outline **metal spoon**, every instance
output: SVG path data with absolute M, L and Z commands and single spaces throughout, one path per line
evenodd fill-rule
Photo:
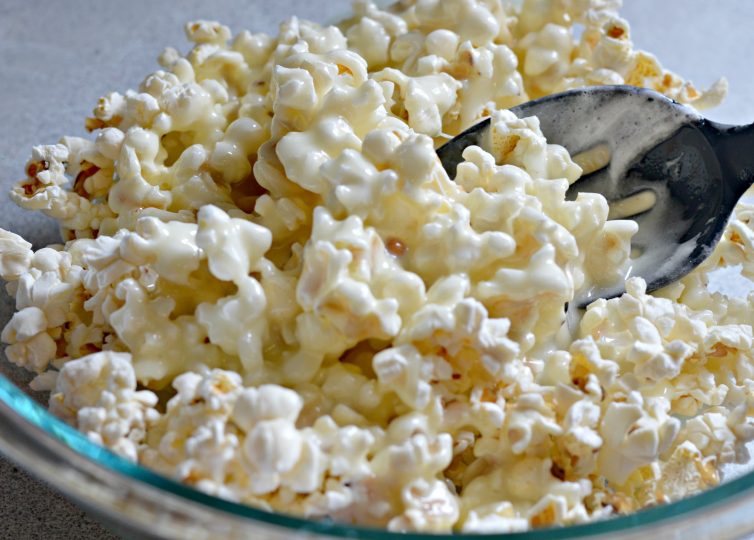
M 519 117 L 537 116 L 548 142 L 564 146 L 584 170 L 583 176 L 569 187 L 567 198 L 573 201 L 580 192 L 601 193 L 611 205 L 611 218 L 634 219 L 640 228 L 633 240 L 630 267 L 625 278 L 599 288 L 587 288 L 577 292 L 571 306 L 582 308 L 598 298 L 611 298 L 623 294 L 627 277 L 641 276 L 650 292 L 661 288 L 686 275 L 705 260 L 718 242 L 738 200 L 754 182 L 754 124 L 740 127 L 720 125 L 705 119 L 695 111 L 651 90 L 625 86 L 603 86 L 575 90 L 538 99 L 510 109 Z M 436 150 L 444 167 L 452 179 L 466 146 L 482 144 L 491 120 L 485 119 Z

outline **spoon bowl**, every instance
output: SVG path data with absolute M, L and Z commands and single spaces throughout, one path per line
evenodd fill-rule
M 536 116 L 549 143 L 564 146 L 583 169 L 582 177 L 570 186 L 566 197 L 572 201 L 582 192 L 601 193 L 611 205 L 609 219 L 633 219 L 640 227 L 633 239 L 630 264 L 623 279 L 598 287 L 588 287 L 576 292 L 573 305 L 584 307 L 598 298 L 612 298 L 625 292 L 625 280 L 636 275 L 644 279 L 650 292 L 661 288 L 685 276 L 706 259 L 717 244 L 737 202 L 754 181 L 754 125 L 741 127 L 725 126 L 706 120 L 694 110 L 651 90 L 627 86 L 604 86 L 579 89 L 541 98 L 510 109 L 520 118 Z M 437 152 L 446 171 L 453 178 L 464 149 L 470 145 L 482 145 L 491 120 L 485 119 L 439 148 Z

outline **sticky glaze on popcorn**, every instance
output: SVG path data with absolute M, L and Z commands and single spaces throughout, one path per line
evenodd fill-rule
M 736 460 L 739 444 L 754 438 L 752 299 L 728 298 L 706 290 L 706 273 L 722 265 L 742 265 L 744 276 L 754 276 L 754 208 L 742 204 L 711 259 L 685 279 L 650 297 L 641 279 L 630 280 L 624 297 L 590 305 L 575 341 L 563 337 L 563 307 L 582 284 L 613 280 L 628 258 L 635 222 L 609 218 L 605 198 L 587 193 L 566 202 L 565 191 L 583 172 L 562 147 L 546 143 L 535 118 L 519 119 L 505 109 L 543 95 L 585 85 L 623 83 L 647 86 L 699 109 L 717 104 L 726 94 L 723 80 L 704 93 L 661 67 L 651 54 L 634 50 L 617 1 L 524 2 L 520 10 L 496 0 L 415 0 L 385 10 L 357 0 L 354 17 L 334 28 L 290 18 L 275 38 L 199 20 L 185 28 L 195 47 L 184 57 L 170 48 L 159 57 L 163 69 L 147 77 L 137 91 L 104 95 L 86 123 L 92 138 L 65 137 L 56 145 L 36 147 L 12 198 L 17 204 L 58 219 L 65 243 L 37 250 L 13 232 L 0 231 L 0 273 L 18 309 L 1 334 L 9 360 L 38 374 L 32 387 L 51 390 L 50 409 L 99 444 L 211 494 L 272 510 L 409 531 L 509 531 L 592 520 L 683 497 L 719 482 L 719 465 Z M 485 116 L 493 117 L 488 151 L 468 147 L 455 179 L 446 177 L 433 148 Z

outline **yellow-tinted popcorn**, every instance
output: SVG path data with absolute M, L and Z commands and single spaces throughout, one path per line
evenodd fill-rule
M 51 391 L 50 409 L 101 445 L 210 494 L 272 510 L 406 531 L 504 532 L 583 522 L 683 497 L 719 482 L 719 465 L 737 460 L 741 443 L 754 439 L 754 298 L 729 298 L 707 289 L 707 274 L 719 266 L 741 266 L 743 276 L 754 276 L 754 208 L 742 202 L 712 257 L 689 276 L 650 296 L 640 278 L 626 282 L 626 295 L 590 304 L 573 338 L 564 331 L 564 308 L 578 290 L 624 276 L 636 222 L 612 218 L 604 196 L 584 193 L 568 202 L 565 192 L 591 165 L 544 138 L 537 118 L 517 118 L 508 108 L 549 93 L 592 84 L 634 84 L 652 88 L 699 109 L 717 104 L 727 91 L 723 80 L 704 93 L 662 67 L 653 55 L 634 49 L 617 1 L 406 0 L 388 8 L 357 0 L 352 18 L 328 27 L 293 18 L 281 24 L 278 36 L 239 32 L 212 21 L 189 22 L 185 32 L 195 46 L 185 55 L 168 48 L 158 58 L 161 68 L 134 89 L 101 97 L 86 125 L 91 138 L 64 137 L 59 144 L 36 147 L 11 197 L 18 205 L 58 219 L 65 243 L 36 250 L 15 233 L 0 230 L 0 274 L 18 309 L 1 334 L 9 360 L 38 374 L 32 387 Z M 453 179 L 443 170 L 434 149 L 486 116 L 492 122 L 484 145 L 468 147 Z

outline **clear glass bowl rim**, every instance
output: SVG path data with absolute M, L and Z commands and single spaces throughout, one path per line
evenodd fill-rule
M 357 538 L 369 540 L 397 540 L 458 539 L 460 534 L 433 535 L 410 533 L 398 533 L 325 521 L 310 520 L 272 512 L 225 500 L 206 494 L 133 463 L 92 442 L 83 434 L 50 413 L 5 377 L 0 374 L 0 400 L 24 420 L 41 431 L 44 437 L 60 442 L 81 456 L 122 476 L 210 510 L 227 514 L 261 525 L 281 527 L 293 533 L 304 532 L 338 538 Z M 754 495 L 754 472 L 750 472 L 728 482 L 679 501 L 646 509 L 627 515 L 584 524 L 518 533 L 472 535 L 473 537 L 504 540 L 549 540 L 587 537 L 628 531 L 635 528 L 656 525 L 700 511 L 709 510 L 747 493 L 750 497 Z M 13 441 L 4 441 L 11 446 Z

